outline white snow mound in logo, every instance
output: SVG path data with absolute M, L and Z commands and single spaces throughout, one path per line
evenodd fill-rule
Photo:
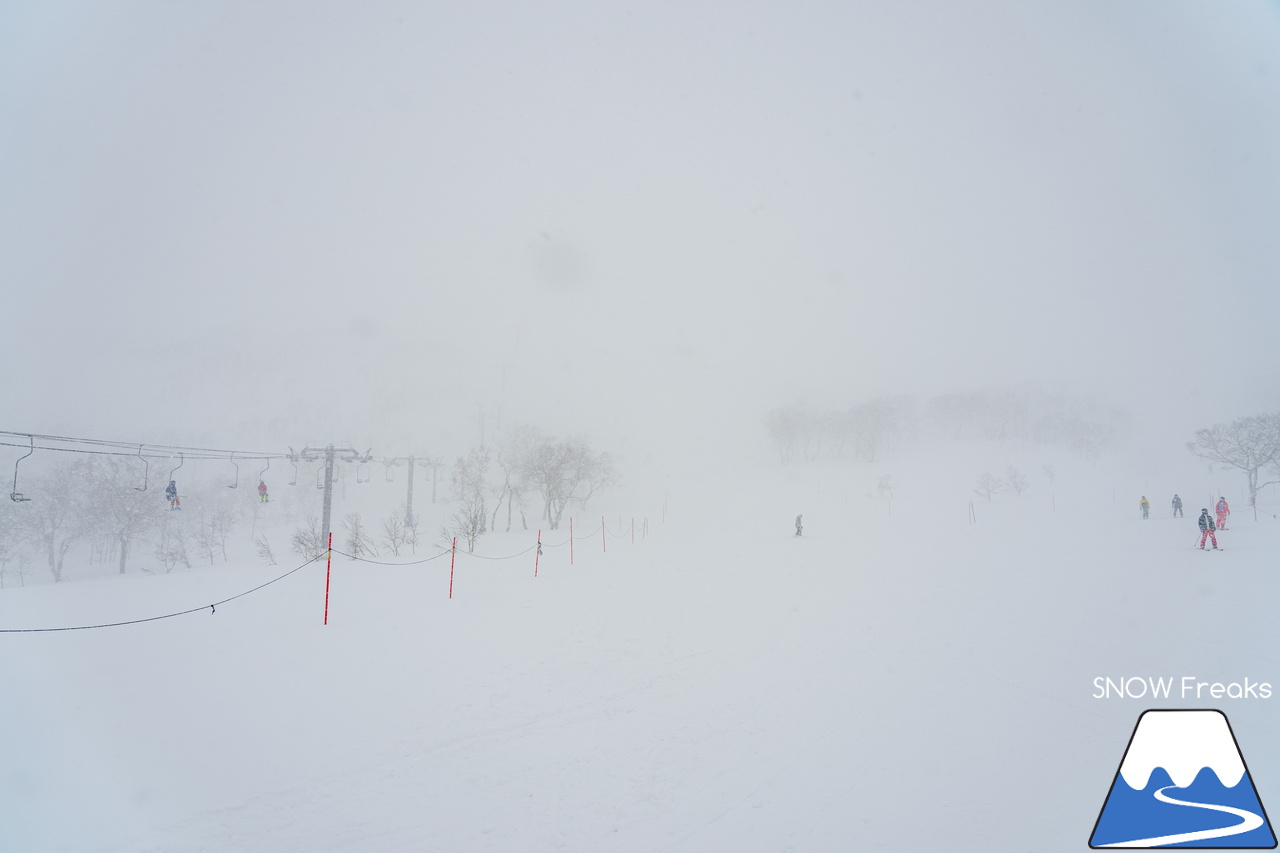
M 1147 713 L 1142 716 L 1120 770 L 1125 782 L 1136 791 L 1144 789 L 1155 766 L 1164 767 L 1177 787 L 1189 787 L 1201 769 L 1207 767 L 1213 770 L 1222 784 L 1227 787 L 1235 787 L 1246 773 L 1244 764 L 1224 715 L 1215 710 Z

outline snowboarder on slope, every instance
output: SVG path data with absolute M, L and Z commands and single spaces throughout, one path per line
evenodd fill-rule
M 1230 513 L 1229 506 L 1225 498 L 1220 496 L 1219 500 L 1215 506 L 1216 520 L 1218 529 L 1227 529 L 1226 524 Z
M 1181 498 L 1175 493 L 1172 500 L 1173 516 L 1176 517 L 1183 517 L 1183 503 Z
M 1149 502 L 1144 494 L 1140 501 L 1140 507 L 1143 519 L 1148 519 L 1150 506 Z
M 180 500 L 177 493 L 176 482 L 171 480 L 165 490 L 165 495 L 170 503 L 170 510 L 180 509 Z
M 264 481 L 259 482 L 258 491 L 260 498 L 260 502 L 269 502 L 268 489 Z
M 1202 508 L 1198 523 L 1202 533 L 1198 548 L 1204 550 L 1206 538 L 1212 539 L 1213 549 L 1218 550 L 1219 548 L 1216 540 L 1215 525 L 1214 521 L 1210 516 L 1207 508 Z
M 802 515 L 797 515 L 795 522 L 795 535 L 798 537 L 802 535 Z

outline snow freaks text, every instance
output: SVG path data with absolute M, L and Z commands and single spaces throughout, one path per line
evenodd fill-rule
M 1214 699 L 1269 699 L 1272 695 L 1272 685 L 1268 682 L 1258 682 L 1246 677 L 1241 680 L 1228 682 L 1204 681 L 1193 676 L 1173 677 L 1144 677 L 1135 676 L 1122 678 L 1098 677 L 1093 680 L 1094 691 L 1091 697 L 1095 699 L 1137 699 L 1168 698 L 1189 700 Z

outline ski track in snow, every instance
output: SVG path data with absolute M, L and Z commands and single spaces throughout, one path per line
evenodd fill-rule
M 1186 842 L 1228 837 L 1248 832 L 1263 825 L 1264 819 L 1255 813 L 1235 807 L 1178 800 L 1168 796 L 1164 792 L 1177 786 L 1168 786 L 1154 791 L 1154 796 L 1159 801 L 1174 805 L 1203 809 L 1231 814 L 1241 818 L 1241 823 L 1228 827 L 1195 831 L 1116 843 L 1100 846 L 1120 848 L 1146 848 L 1172 845 Z

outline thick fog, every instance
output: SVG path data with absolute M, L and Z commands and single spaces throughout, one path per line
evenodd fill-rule
M 311 441 L 347 440 L 381 454 L 466 452 L 484 424 L 532 423 L 554 434 L 587 433 L 604 449 L 636 453 L 694 442 L 769 450 L 763 422 L 770 408 L 801 403 L 831 410 L 883 395 L 929 396 L 1032 384 L 1127 407 L 1139 434 L 1160 434 L 1178 446 L 1194 428 L 1280 405 L 1276 339 L 1280 308 L 1280 13 L 1269 3 L 520 4 L 125 3 L 0 5 L 0 262 L 5 430 L 272 451 Z

